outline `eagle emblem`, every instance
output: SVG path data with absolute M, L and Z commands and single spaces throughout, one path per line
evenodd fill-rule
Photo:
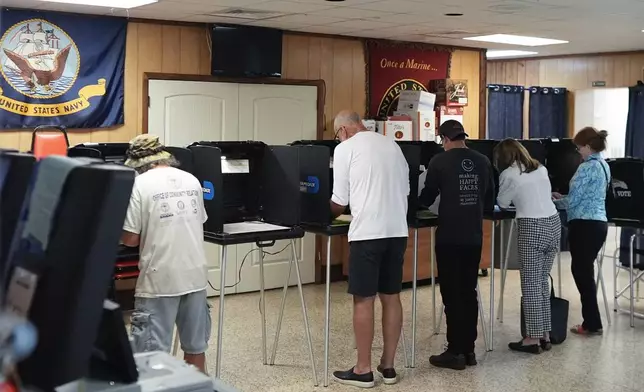
M 73 86 L 77 78 L 80 65 L 80 58 L 77 46 L 69 36 L 61 28 L 42 19 L 33 19 L 16 24 L 7 30 L 1 40 L 0 63 L 3 77 L 15 90 L 30 98 L 49 99 L 63 95 Z

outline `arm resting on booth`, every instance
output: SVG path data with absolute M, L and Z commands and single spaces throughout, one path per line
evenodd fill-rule
M 501 209 L 508 209 L 511 205 L 513 199 L 515 195 L 516 185 L 508 169 L 506 169 L 500 174 L 499 185 L 499 192 L 497 198 L 497 203 Z M 494 185 L 492 182 L 492 188 Z
M 428 167 L 425 181 L 425 185 L 419 197 L 419 204 L 424 207 L 427 208 L 432 205 L 435 201 L 439 194 L 439 177 L 437 171 L 435 167 L 435 161 L 433 158 Z

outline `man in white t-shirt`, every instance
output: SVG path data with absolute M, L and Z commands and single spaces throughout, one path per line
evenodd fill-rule
M 133 139 L 128 150 L 126 165 L 135 169 L 138 174 L 134 184 L 123 230 L 122 243 L 127 246 L 139 246 L 140 252 L 139 268 L 140 272 L 135 291 L 135 309 L 132 315 L 132 334 L 136 352 L 161 351 L 169 352 L 172 344 L 174 325 L 177 326 L 185 361 L 205 372 L 205 356 L 211 329 L 210 313 L 206 295 L 207 277 L 207 265 L 203 245 L 203 224 L 207 219 L 203 201 L 202 186 L 193 175 L 177 168 L 178 163 L 172 155 L 166 151 L 156 136 L 144 134 Z
M 377 369 L 386 384 L 395 384 L 398 378 L 394 366 L 394 360 L 402 325 L 402 308 L 400 297 L 402 286 L 404 253 L 407 245 L 408 229 L 406 220 L 409 190 L 409 167 L 399 145 L 392 139 L 366 129 L 357 113 L 343 110 L 335 118 L 334 126 L 337 138 L 342 142 L 334 149 L 334 180 L 331 207 L 333 216 L 340 216 L 349 205 L 352 217 L 348 235 L 350 246 L 349 271 L 349 292 L 354 297 L 354 327 L 358 356 L 356 365 L 351 370 L 334 372 L 334 378 L 340 383 L 366 388 L 374 386 L 374 378 L 371 366 L 371 353 L 374 331 L 374 299 L 378 294 L 382 303 L 384 350 Z

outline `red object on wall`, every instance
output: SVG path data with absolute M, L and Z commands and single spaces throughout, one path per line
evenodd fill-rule
M 367 52 L 367 64 L 369 71 L 367 83 L 368 115 L 372 117 L 383 118 L 393 114 L 397 107 L 398 98 L 401 90 L 416 90 L 427 91 L 428 80 L 448 78 L 451 53 L 450 48 L 433 47 L 411 44 L 390 43 L 386 41 L 368 40 L 366 44 Z

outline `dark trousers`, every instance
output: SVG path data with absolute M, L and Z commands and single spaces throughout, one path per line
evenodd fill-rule
M 583 322 L 582 327 L 589 331 L 596 331 L 603 328 L 598 305 L 597 296 L 596 278 L 594 268 L 594 262 L 606 239 L 608 226 L 606 222 L 590 220 L 573 220 L 568 223 L 568 236 L 571 255 L 572 273 L 581 298 Z
M 474 352 L 475 342 L 477 338 L 478 304 L 476 288 L 478 279 L 478 271 L 481 255 L 482 245 L 443 244 L 437 243 L 435 248 L 440 284 L 440 290 L 445 308 L 447 327 L 447 333 L 448 351 L 455 354 L 465 354 Z

